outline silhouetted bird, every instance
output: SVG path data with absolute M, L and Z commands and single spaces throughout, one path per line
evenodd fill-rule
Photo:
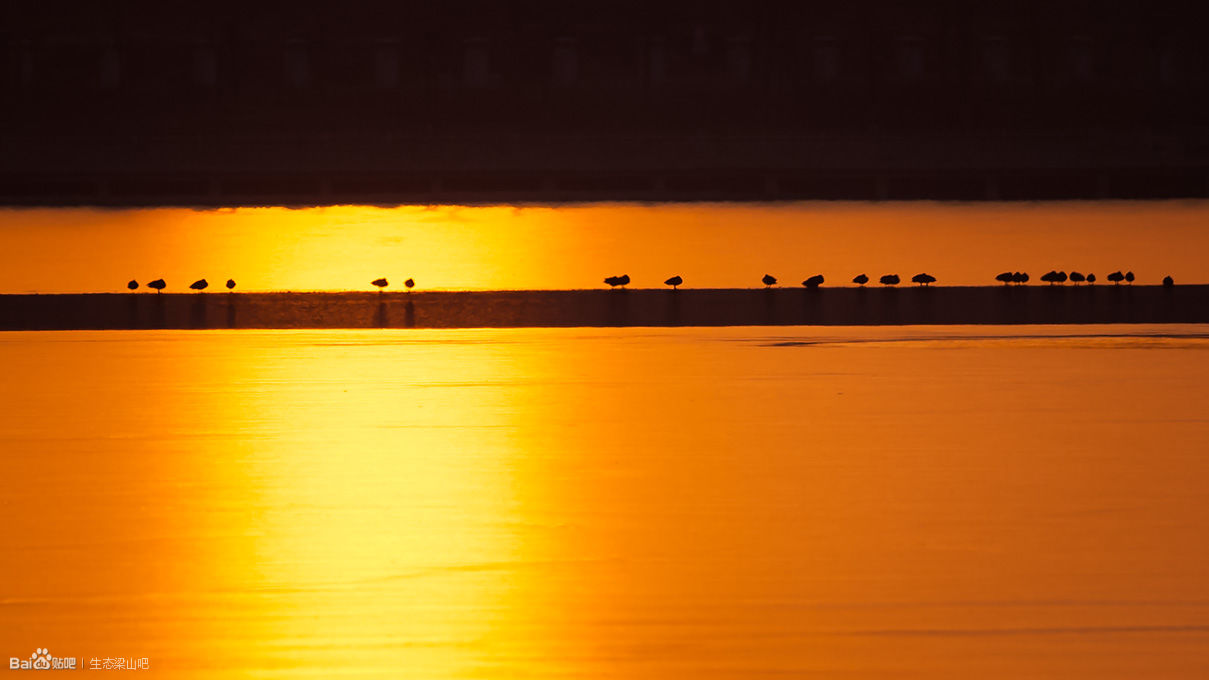
M 677 289 L 678 286 L 683 284 L 683 280 L 681 276 L 677 275 L 670 278 L 664 281 L 665 285 L 673 286 L 673 290 Z
M 936 278 L 926 273 L 921 273 L 912 277 L 912 281 L 923 286 L 927 286 L 931 283 L 935 282 Z
M 883 285 L 896 285 L 900 283 L 900 277 L 896 274 L 888 274 L 880 277 L 879 282 Z
M 1086 277 L 1086 279 L 1087 283 L 1093 285 L 1096 281 L 1096 277 L 1094 273 L 1089 273 Z
M 1117 285 L 1125 279 L 1125 275 L 1118 270 L 1108 275 L 1107 279 Z
M 1028 274 L 1024 272 L 1014 272 L 1012 275 L 1012 281 L 1018 285 L 1024 284 L 1028 282 L 1030 278 Z
M 155 289 L 158 293 L 162 291 L 166 286 L 165 280 L 161 278 L 148 283 L 147 286 L 150 288 Z
M 1167 288 L 1170 288 L 1174 286 L 1174 279 L 1169 275 L 1164 277 L 1162 281 L 1162 285 Z
M 1135 279 L 1135 277 L 1132 271 L 1127 271 L 1125 274 L 1125 279 L 1131 286 Z
M 1086 280 L 1086 277 L 1082 274 L 1076 271 L 1072 271 L 1069 276 L 1069 280 L 1077 284 Z
M 127 283 L 127 288 L 132 291 L 138 289 L 139 285 L 136 280 L 132 280 Z
M 190 288 L 198 291 L 202 291 L 208 287 L 208 282 L 204 278 L 196 281 L 190 284 Z
M 405 287 L 409 290 L 415 287 L 415 283 L 413 278 L 407 278 L 404 283 Z
M 228 290 L 233 290 L 236 286 L 236 282 L 232 279 L 228 279 L 225 285 Z
M 624 286 L 630 282 L 630 277 L 627 275 L 622 275 L 620 276 L 611 276 L 604 279 L 604 282 L 611 287 Z
M 766 287 L 770 287 L 777 283 L 777 279 L 771 275 L 765 274 L 761 279 L 763 283 Z
M 1057 283 L 1064 283 L 1068 278 L 1065 272 L 1051 270 L 1040 277 L 1042 281 L 1048 282 L 1051 286 Z
M 1014 280 L 1014 276 L 1013 272 L 1003 272 L 995 277 L 996 280 L 1002 282 L 1006 285 L 1011 284 Z
M 863 287 L 869 280 L 868 276 L 863 273 L 853 278 L 853 282 Z
M 385 279 L 375 279 L 369 282 L 378 287 L 378 292 L 381 293 L 382 289 L 390 285 L 390 282 Z
M 824 276 L 820 274 L 812 276 L 803 281 L 803 285 L 808 288 L 818 288 L 824 281 Z

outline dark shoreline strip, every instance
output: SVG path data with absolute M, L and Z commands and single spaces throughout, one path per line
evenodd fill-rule
M 236 293 L 0 295 L 0 330 L 299 328 L 409 328 L 820 325 L 1023 324 L 1209 323 L 1209 285 L 1175 286 L 1066 286 L 1032 286 L 856 288 L 694 289 L 676 291 L 652 289 L 610 290 L 386 293 Z

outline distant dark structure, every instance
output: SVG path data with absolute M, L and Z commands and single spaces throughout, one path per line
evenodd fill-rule
M 1170 288 L 1174 286 L 1174 279 L 1169 274 L 1162 279 L 1162 285 L 1167 288 Z
M 208 286 L 207 280 L 203 278 L 196 281 L 188 286 L 192 289 L 200 292 L 205 290 Z
M 988 200 L 1205 197 L 1209 190 L 1209 51 L 1204 49 L 1203 3 L 1187 0 L 1101 4 L 1080 0 L 1022 0 L 1012 3 L 883 0 L 747 2 L 742 0 L 456 0 L 423 3 L 392 0 L 170 3 L 157 0 L 75 3 L 11 0 L 0 5 L 0 205 L 204 205 L 656 200 L 923 199 Z
M 133 291 L 137 290 L 139 286 L 137 280 L 132 280 L 127 283 L 128 290 Z
M 884 275 L 880 277 L 879 282 L 883 285 L 887 285 L 891 286 L 896 285 L 900 283 L 900 277 L 896 274 L 890 274 L 888 275 Z
M 1086 275 L 1086 280 L 1089 285 L 1094 285 L 1096 281 L 1096 277 L 1094 273 L 1090 273 Z
M 858 285 L 863 287 L 869 280 L 869 278 L 866 274 L 862 273 L 854 277 L 852 281 Z
M 681 276 L 677 275 L 664 281 L 665 285 L 670 285 L 675 291 L 678 287 L 678 286 L 683 284 L 683 280 Z
M 166 288 L 166 284 L 165 280 L 161 278 L 152 281 L 147 284 L 148 287 L 155 290 L 159 293 Z
M 1135 279 L 1134 273 L 1131 271 L 1127 271 L 1125 274 L 1125 281 L 1132 285 Z
M 1026 272 L 1013 272 L 1012 276 L 1012 280 L 1014 284 L 1020 285 L 1024 284 L 1028 282 L 1030 277 Z
M 228 279 L 225 284 L 227 289 L 229 290 L 233 290 L 236 286 L 236 282 L 232 279 Z
M 380 293 L 390 284 L 386 278 L 379 278 L 372 281 L 371 284 L 377 287 Z
M 415 282 L 413 278 L 409 278 L 404 281 L 404 285 L 409 291 L 414 288 Z
M 996 280 L 1002 282 L 1006 285 L 1011 284 L 1014 280 L 1014 274 L 1011 272 L 1004 272 L 999 274 L 995 278 Z
M 604 283 L 613 288 L 620 286 L 623 287 L 631 282 L 628 274 L 624 275 L 616 276 L 609 276 L 604 279 Z
M 803 281 L 803 286 L 813 289 L 821 286 L 824 282 L 824 276 L 821 274 L 816 274 Z
M 936 281 L 936 278 L 926 273 L 921 273 L 912 277 L 911 281 L 925 287 Z
M 1126 278 L 1124 274 L 1118 270 L 1108 275 L 1107 279 L 1117 285 Z
M 221 300 L 205 295 L 158 295 L 148 304 L 129 294 L 0 295 L 0 330 L 32 330 L 190 328 L 326 328 L 405 327 L 425 328 L 671 326 L 847 326 L 920 324 L 1022 324 L 1209 323 L 1209 285 L 1181 285 L 1179 291 L 1157 285 L 1139 285 L 1130 290 L 1070 295 L 1045 287 L 1023 288 L 1006 294 L 996 286 L 938 286 L 911 292 L 891 288 L 863 289 L 844 286 L 815 291 L 746 289 L 633 290 L 625 293 L 584 290 L 519 291 L 436 291 L 404 299 L 403 314 L 386 298 L 370 292 L 294 293 L 252 293 Z
M 761 280 L 763 284 L 767 287 L 771 287 L 777 283 L 777 279 L 769 274 L 765 274 Z
M 1069 275 L 1069 280 L 1077 285 L 1077 284 L 1082 282 L 1086 280 L 1086 277 L 1081 273 L 1076 271 L 1072 271 Z

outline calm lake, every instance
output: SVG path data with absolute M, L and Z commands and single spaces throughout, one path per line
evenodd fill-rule
M 1209 674 L 1209 395 L 1209 327 L 1205 326 L 978 327 L 95 332 L 1 333 L 0 493 L 0 656 L 25 658 L 38 647 L 58 656 L 147 658 L 153 674 L 176 677 L 661 678 L 673 677 L 1186 678 Z

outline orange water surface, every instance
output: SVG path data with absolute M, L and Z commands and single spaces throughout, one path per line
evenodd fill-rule
M 0 510 L 0 656 L 27 659 L 36 648 L 81 659 L 146 658 L 158 677 L 575 678 L 1192 678 L 1209 676 L 1209 395 L 1209 327 L 1057 327 L 620 329 L 77 332 L 0 334 Z

